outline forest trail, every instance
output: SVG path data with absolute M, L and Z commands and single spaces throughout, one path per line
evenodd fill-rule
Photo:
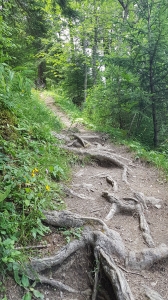
M 58 116 L 65 127 L 60 134 L 53 133 L 61 142 L 60 146 L 67 150 L 79 155 L 80 159 L 72 167 L 72 177 L 68 185 L 64 186 L 66 211 L 62 212 L 46 212 L 46 223 L 50 224 L 51 232 L 44 239 L 47 245 L 45 249 L 38 249 L 37 258 L 30 258 L 30 266 L 28 270 L 30 278 L 34 279 L 34 271 L 38 272 L 41 283 L 37 284 L 36 288 L 44 295 L 44 300 L 121 300 L 168 300 L 168 195 L 168 186 L 162 173 L 147 163 L 143 162 L 128 150 L 126 146 L 112 144 L 107 135 L 87 130 L 84 126 L 72 122 L 60 108 L 54 104 L 54 100 L 41 94 L 41 97 L 49 108 Z M 55 227 L 67 227 L 67 239 L 71 233 L 80 239 L 74 239 L 67 245 L 65 239 Z M 23 295 L 22 291 L 15 286 L 8 300 L 21 300 Z
M 89 218 L 97 218 L 105 221 L 109 228 L 113 229 L 119 233 L 125 245 L 127 251 L 140 251 L 148 247 L 156 247 L 163 243 L 168 245 L 168 200 L 167 196 L 168 188 L 166 181 L 163 174 L 147 163 L 142 162 L 139 158 L 135 158 L 133 154 L 124 146 L 117 146 L 111 143 L 105 134 L 89 131 L 79 124 L 72 124 L 68 117 L 63 113 L 59 107 L 55 106 L 53 99 L 49 97 L 44 99 L 47 106 L 58 116 L 65 127 L 62 134 L 57 136 L 62 139 L 64 147 L 83 156 L 86 154 L 92 155 L 93 159 L 77 165 L 73 167 L 73 176 L 71 182 L 67 188 L 65 202 L 67 206 L 67 210 Z M 168 259 L 164 259 L 154 263 L 146 269 L 134 272 L 128 271 L 123 267 L 125 277 L 129 285 L 135 300 L 152 299 L 162 299 L 153 294 L 150 297 L 150 292 L 144 289 L 146 286 L 160 294 L 165 300 L 168 299 Z M 87 257 L 87 251 L 81 253 L 77 252 L 70 260 L 68 267 L 65 265 L 59 275 L 63 280 L 63 282 L 78 290 L 86 290 L 90 285 L 89 273 L 90 263 Z M 130 198 L 135 200 L 144 202 L 144 216 L 147 222 L 147 226 L 149 230 L 150 239 L 149 244 L 152 240 L 153 245 L 147 245 L 148 241 L 142 233 L 146 230 L 140 227 L 138 216 L 136 212 L 122 211 L 115 214 L 113 210 L 114 204 L 110 203 L 102 196 L 102 192 L 107 192 L 118 199 L 128 198 L 125 200 L 120 200 L 128 203 Z M 70 295 L 58 293 L 56 298 L 53 292 L 49 290 L 48 299 L 84 299 L 82 295 Z M 124 169 L 117 164 L 109 163 L 107 158 L 109 154 L 127 168 L 124 176 Z M 104 153 L 105 157 L 101 160 L 96 154 Z M 101 295 L 99 299 L 107 299 Z

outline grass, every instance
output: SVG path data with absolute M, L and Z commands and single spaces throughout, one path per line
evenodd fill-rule
M 56 117 L 52 112 L 52 111 L 47 108 L 42 100 L 40 100 L 39 96 L 37 91 L 33 90 L 32 91 L 31 97 L 28 98 L 26 102 L 20 101 L 20 99 L 16 98 L 14 102 L 14 106 L 15 112 L 19 118 L 25 120 L 26 119 L 29 124 L 37 124 L 41 126 L 44 131 L 48 128 L 51 129 L 51 128 L 57 131 L 61 130 L 61 125 L 59 121 Z
M 18 94 L 13 98 L 12 109 L 4 108 L 1 111 L 1 122 L 3 119 L 3 125 L 0 132 L 0 230 L 0 253 L 1 275 L 5 276 L 9 271 L 16 273 L 16 263 L 22 264 L 25 258 L 21 251 L 15 250 L 16 246 L 23 246 L 39 240 L 44 235 L 49 232 L 49 228 L 42 223 L 44 217 L 43 210 L 50 209 L 61 209 L 66 208 L 63 199 L 63 194 L 60 183 L 67 180 L 70 175 L 70 163 L 72 163 L 74 158 L 66 153 L 58 147 L 59 141 L 51 135 L 51 131 L 59 131 L 61 126 L 58 120 L 44 104 L 39 98 L 37 92 L 33 92 L 23 96 Z

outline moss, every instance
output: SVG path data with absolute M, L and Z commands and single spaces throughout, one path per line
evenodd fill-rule
M 0 112 L 0 135 L 6 140 L 13 140 L 17 139 L 17 133 L 14 127 L 15 126 L 17 125 L 17 119 L 14 114 L 10 111 L 6 109 L 2 109 Z

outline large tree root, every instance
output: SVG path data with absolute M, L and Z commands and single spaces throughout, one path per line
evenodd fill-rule
M 58 281 L 52 279 L 52 280 L 40 275 L 39 272 L 52 267 L 62 264 L 65 259 L 82 247 L 90 245 L 95 249 L 94 253 L 98 254 L 94 257 L 97 261 L 97 265 L 99 264 L 108 278 L 111 284 L 111 289 L 113 290 L 117 300 L 121 300 L 123 299 L 130 300 L 134 300 L 130 289 L 122 271 L 116 265 L 111 257 L 114 255 L 111 243 L 109 237 L 105 238 L 103 233 L 96 232 L 90 232 L 80 241 L 75 241 L 71 243 L 59 253 L 55 256 L 42 259 L 32 260 L 31 264 L 27 268 L 27 274 L 30 279 L 34 280 L 37 278 L 38 281 L 42 283 L 46 283 L 58 288 L 60 290 L 72 293 L 88 294 L 91 291 L 78 291 L 66 285 L 62 284 Z M 92 300 L 96 299 L 97 292 L 99 280 L 99 273 L 101 272 L 100 267 L 95 271 L 94 285 L 92 295 Z M 58 257 L 60 258 L 58 261 Z
M 72 147 L 70 148 L 66 146 L 61 147 L 66 150 L 71 151 L 76 154 L 92 158 L 93 159 L 102 163 L 107 163 L 110 165 L 112 165 L 121 169 L 123 169 L 122 178 L 123 182 L 125 182 L 128 186 L 129 184 L 127 178 L 128 171 L 131 169 L 119 159 L 117 159 L 116 155 L 114 156 L 110 154 L 105 153 L 102 151 L 96 151 L 96 153 L 95 154 L 95 149 L 86 149 L 85 147 L 85 150 Z
M 147 299 L 152 300 L 164 300 L 158 293 L 146 286 L 145 287 L 145 294 L 147 298 Z
M 84 217 L 77 214 L 74 214 L 70 212 L 66 211 L 56 212 L 58 211 L 50 212 L 51 213 L 46 212 L 45 215 L 46 217 L 45 222 L 53 226 L 60 227 L 66 227 L 66 228 L 86 226 L 92 226 L 93 228 L 97 225 L 101 225 L 101 231 L 88 231 L 84 232 L 84 238 L 90 243 L 92 239 L 96 240 L 98 242 L 105 239 L 103 238 L 105 237 L 106 246 L 110 248 L 111 254 L 115 254 L 121 258 L 124 259 L 126 256 L 126 252 L 124 244 L 119 233 L 113 230 L 109 229 L 107 225 L 101 220 L 97 218 Z
M 96 218 L 83 217 L 66 211 L 60 212 L 55 211 L 50 213 L 44 212 L 46 216 L 45 222 L 57 227 L 73 227 L 86 226 L 80 239 L 72 241 L 72 242 L 60 249 L 56 255 L 39 259 L 33 259 L 26 267 L 27 274 L 30 279 L 51 285 L 62 291 L 72 293 L 87 295 L 87 296 L 92 295 L 92 300 L 96 300 L 101 276 L 99 275 L 103 272 L 107 278 L 110 286 L 109 294 L 102 290 L 101 292 L 104 293 L 103 299 L 113 299 L 112 297 L 117 300 L 134 300 L 133 295 L 122 271 L 121 264 L 125 265 L 131 269 L 141 270 L 150 267 L 155 262 L 161 259 L 168 257 L 168 248 L 165 244 L 158 247 L 137 252 L 132 251 L 128 252 L 126 250 L 123 242 L 120 236 L 116 231 L 110 230 L 104 222 Z M 84 249 L 89 246 L 93 249 L 96 262 L 96 266 L 92 291 L 88 289 L 84 291 L 79 291 L 60 282 L 54 279 L 47 278 L 39 273 L 53 267 L 59 268 L 65 261 L 77 251 L 81 249 Z M 100 230 L 93 230 L 96 225 L 102 226 Z M 120 261 L 120 265 L 118 268 L 116 262 Z M 148 299 L 155 300 L 154 297 Z
M 154 242 L 151 236 L 149 227 L 144 214 L 142 205 L 136 199 L 132 198 L 125 198 L 124 197 L 125 201 L 120 200 L 116 198 L 113 194 L 109 194 L 108 192 L 104 192 L 103 191 L 102 196 L 109 201 L 112 205 L 111 209 L 109 213 L 106 217 L 105 220 L 107 221 L 111 219 L 116 213 L 124 213 L 137 214 L 139 217 L 140 229 L 142 232 L 143 237 L 145 241 L 149 247 L 154 247 Z
M 159 261 L 168 257 L 168 249 L 167 245 L 163 244 L 162 244 L 157 247 L 153 248 L 148 248 L 138 252 L 132 251 L 130 251 L 126 260 L 125 264 L 132 269 L 137 270 L 141 270 L 146 269 L 152 266 L 154 263 Z
M 154 197 L 149 197 L 145 196 L 142 192 L 134 192 L 134 196 L 138 199 L 139 202 L 143 204 L 144 208 L 146 208 L 147 210 L 148 206 L 152 206 L 157 207 L 157 205 L 163 200 L 159 199 L 158 199 Z
M 100 252 L 100 259 L 102 266 L 103 269 L 106 275 L 110 281 L 116 296 L 117 300 L 124 300 L 122 299 L 128 300 L 126 299 L 134 300 L 134 298 L 131 291 L 129 286 L 126 280 L 122 271 L 118 268 L 114 262 L 114 260 L 101 249 Z
M 76 134 L 72 134 L 75 139 L 75 140 L 67 144 L 67 146 L 63 146 L 61 147 L 78 155 L 88 156 L 95 160 L 96 160 L 102 163 L 109 163 L 109 165 L 113 165 L 121 169 L 123 169 L 122 178 L 123 182 L 125 182 L 128 186 L 129 184 L 127 177 L 128 171 L 130 170 L 128 166 L 123 162 L 120 159 L 125 160 L 131 164 L 131 160 L 129 160 L 121 156 L 114 153 L 112 154 L 110 150 L 108 149 L 102 149 L 102 147 L 97 148 L 95 154 L 95 147 L 91 147 L 91 144 L 87 141 L 87 135 L 84 139 L 83 137 Z M 82 147 L 86 149 L 78 149 L 82 146 Z

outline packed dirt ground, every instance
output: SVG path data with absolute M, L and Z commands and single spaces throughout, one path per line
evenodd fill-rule
M 107 135 L 89 131 L 81 125 L 77 123 L 72 124 L 66 115 L 59 108 L 55 106 L 52 98 L 48 97 L 44 99 L 47 105 L 60 119 L 65 126 L 64 130 L 59 134 L 53 133 L 61 142 L 61 146 L 67 150 L 73 152 L 80 157 L 75 166 L 72 166 L 72 178 L 68 185 L 64 186 L 66 209 L 70 215 L 66 215 L 69 220 L 75 218 L 81 222 L 80 231 L 74 231 L 79 237 L 79 242 L 82 236 L 82 231 L 86 226 L 85 241 L 88 233 L 93 232 L 96 239 L 107 230 L 112 230 L 115 243 L 118 238 L 121 243 L 121 251 L 116 246 L 116 253 L 112 253 L 113 259 L 118 269 L 113 270 L 114 282 L 118 287 L 116 277 L 122 277 L 118 284 L 123 286 L 120 291 L 110 290 L 112 279 L 108 276 L 110 271 L 105 272 L 112 264 L 110 256 L 106 260 L 107 265 L 103 270 L 100 256 L 105 249 L 110 247 L 104 238 L 94 247 L 82 240 L 80 246 L 76 244 L 76 251 L 70 251 L 70 244 L 66 244 L 65 238 L 59 232 L 55 224 L 46 213 L 52 232 L 45 237 L 48 246 L 44 249 L 38 249 L 37 258 L 52 257 L 60 263 L 48 266 L 47 258 L 45 262 L 47 267 L 40 270 L 42 284 L 38 284 L 36 288 L 43 293 L 45 300 L 63 299 L 68 300 L 96 299 L 133 300 L 143 300 L 148 299 L 155 300 L 168 299 L 168 198 L 168 186 L 164 174 L 146 162 L 142 161 L 125 146 L 112 144 Z M 22 300 L 23 290 L 15 285 L 11 279 L 8 283 L 6 296 L 8 300 Z M 64 249 L 64 259 L 59 261 L 60 249 Z M 37 270 L 38 259 L 31 264 Z M 143 255 L 148 263 L 143 267 L 144 260 L 141 260 Z M 136 253 L 139 253 L 136 260 L 132 259 Z M 60 288 L 54 282 L 63 284 Z M 107 249 L 107 255 L 112 251 Z M 71 287 L 74 291 L 67 291 Z M 62 221 L 62 216 L 57 216 Z M 109 232 L 106 237 L 109 238 Z

